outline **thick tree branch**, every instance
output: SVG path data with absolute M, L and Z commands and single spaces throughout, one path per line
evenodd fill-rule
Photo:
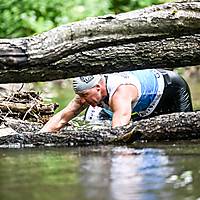
M 0 39 L 0 83 L 13 82 L 23 82 L 42 81 L 73 77 L 85 74 L 94 73 L 120 71 L 131 69 L 139 69 L 153 67 L 178 67 L 199 64 L 200 59 L 199 52 L 200 16 L 200 2 L 196 0 L 188 2 L 171 3 L 155 6 L 127 13 L 90 18 L 85 20 L 56 28 L 36 36 L 14 39 Z
M 0 130 L 0 145 L 8 145 L 17 143 L 21 145 L 31 145 L 35 146 L 39 145 L 68 146 L 84 146 L 98 144 L 128 143 L 136 141 L 158 141 L 191 139 L 195 139 L 200 137 L 200 111 L 195 112 L 181 113 L 175 113 L 167 115 L 162 115 L 143 120 L 136 122 L 134 122 L 131 126 L 114 129 L 107 128 L 94 130 L 90 129 L 84 129 L 81 127 L 80 129 L 66 130 L 61 131 L 60 134 L 42 133 L 36 133 L 41 127 L 40 125 L 27 123 L 23 121 L 13 120 L 8 120 L 4 119 L 4 124 Z

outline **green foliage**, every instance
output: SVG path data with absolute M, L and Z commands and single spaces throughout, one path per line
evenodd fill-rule
M 109 12 L 109 5 L 108 1 L 94 0 L 19 0 L 10 0 L 12 1 L 4 0 L 0 0 L 0 8 L 1 12 L 0 19 L 1 26 L 0 27 L 0 38 L 4 37 L 8 38 L 15 37 L 26 36 L 45 31 L 62 24 L 65 24 L 74 21 L 80 20 L 88 16 L 92 16 L 103 15 Z
M 111 4 L 111 10 L 115 11 L 113 12 L 115 13 L 128 12 L 128 11 L 137 9 L 146 7 L 150 6 L 154 4 L 159 4 L 164 3 L 170 0 L 110 0 Z
M 107 14 L 112 13 L 117 13 L 124 12 L 151 5 L 165 2 L 170 0 L 0 0 L 0 8 L 1 12 L 0 17 L 0 38 L 11 38 L 15 37 L 28 36 L 36 33 L 40 33 L 48 30 L 54 27 L 71 22 L 83 19 L 89 16 L 98 16 Z
M 45 103 L 58 103 L 59 107 L 56 110 L 56 112 L 60 111 L 62 109 L 71 101 L 75 94 L 72 88 L 72 84 L 71 79 L 67 79 L 69 80 L 62 80 L 46 82 L 38 82 L 30 85 L 29 87 L 33 88 L 33 90 L 41 96 L 45 101 Z

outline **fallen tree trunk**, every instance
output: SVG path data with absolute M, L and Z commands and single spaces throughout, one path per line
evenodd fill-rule
M 136 141 L 157 141 L 172 140 L 195 139 L 200 138 L 200 111 L 195 112 L 181 113 L 175 113 L 167 115 L 162 115 L 139 121 L 132 124 L 127 127 L 123 127 L 114 129 L 107 128 L 94 130 L 95 129 L 83 129 L 82 127 L 76 130 L 69 130 L 65 129 L 60 132 L 60 134 L 42 133 L 38 133 L 38 131 L 41 127 L 41 124 L 33 124 L 27 123 L 23 121 L 13 120 L 8 120 L 4 119 L 2 123 L 4 127 L 0 131 L 0 143 L 1 147 L 5 147 L 11 145 L 17 144 L 22 147 L 30 146 L 36 146 L 40 145 L 45 146 L 83 146 L 103 144 L 130 143 Z
M 73 23 L 67 26 L 62 26 L 36 36 L 14 39 L 0 39 L 0 83 L 44 81 L 67 78 L 81 75 L 103 73 L 128 70 L 150 68 L 170 68 L 196 65 L 200 63 L 200 4 L 199 0 L 194 0 L 189 2 L 171 3 L 151 7 L 123 14 L 91 18 L 78 22 Z

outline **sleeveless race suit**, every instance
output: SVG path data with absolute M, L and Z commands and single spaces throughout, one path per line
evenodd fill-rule
M 137 120 L 150 116 L 167 113 L 182 111 L 192 111 L 192 106 L 189 89 L 185 81 L 179 76 L 175 73 L 167 70 L 145 69 L 147 70 L 141 70 L 122 72 L 111 74 L 104 75 L 105 77 L 108 96 L 105 98 L 99 106 L 94 108 L 90 106 L 87 111 L 85 116 L 85 120 L 90 121 L 94 121 L 97 119 L 112 119 L 112 112 L 108 104 L 109 100 L 110 100 L 117 89 L 120 85 L 133 84 L 138 90 L 138 96 L 136 101 L 132 105 L 132 119 Z M 174 109 L 171 109 L 172 105 L 167 103 L 174 99 L 172 104 L 176 105 Z M 162 94 L 165 93 L 169 90 L 170 94 L 166 97 L 167 96 Z M 180 94 L 174 98 L 175 93 Z M 185 109 L 184 107 L 185 106 L 189 108 Z M 179 106 L 183 104 L 184 106 Z M 181 93 L 180 91 L 184 91 Z

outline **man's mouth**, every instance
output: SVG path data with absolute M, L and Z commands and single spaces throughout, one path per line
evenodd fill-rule
M 98 105 L 99 104 L 95 101 L 94 101 L 89 104 L 93 107 L 94 107 Z

